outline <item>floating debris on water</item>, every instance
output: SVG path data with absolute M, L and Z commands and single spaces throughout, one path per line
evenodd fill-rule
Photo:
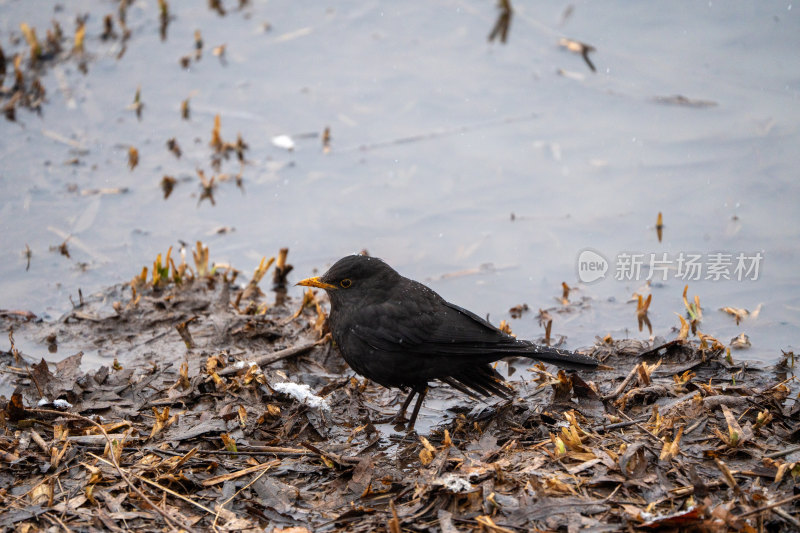
M 661 212 L 659 212 L 657 218 L 656 226 L 655 226 L 657 234 L 658 242 L 662 242 L 663 231 L 664 227 L 663 222 L 663 217 Z
M 657 96 L 653 98 L 656 103 L 670 105 L 676 105 L 695 108 L 708 108 L 718 106 L 717 102 L 709 100 L 695 99 L 689 98 L 682 95 L 675 95 L 671 96 Z
M 169 151 L 173 153 L 176 158 L 180 159 L 182 152 L 178 143 L 175 137 L 168 139 L 166 145 Z
M 173 177 L 166 174 L 162 179 L 160 183 L 164 196 L 165 201 L 169 197 L 178 181 Z
M 272 138 L 271 141 L 274 146 L 290 151 L 293 151 L 295 147 L 295 142 L 290 136 L 286 135 L 279 135 Z
M 139 161 L 139 154 L 138 149 L 131 145 L 128 149 L 128 165 L 131 171 L 138 165 Z
M 510 0 L 498 0 L 498 17 L 493 28 L 488 37 L 488 41 L 491 42 L 499 37 L 500 42 L 504 44 L 507 42 L 508 34 L 512 18 L 513 18 L 513 11 Z
M 592 72 L 596 72 L 596 68 L 589 57 L 590 53 L 597 50 L 594 46 L 575 40 L 564 38 L 559 39 L 559 45 L 567 50 L 581 55 L 585 62 Z

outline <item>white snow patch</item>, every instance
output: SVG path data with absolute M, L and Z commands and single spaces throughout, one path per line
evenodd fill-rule
M 46 397 L 42 397 L 39 401 L 37 405 L 40 407 L 41 407 L 50 403 L 50 400 Z
M 69 409 L 73 407 L 73 405 L 67 401 L 63 399 L 57 399 L 53 401 L 53 405 L 57 408 L 60 409 Z
M 308 385 L 304 384 L 299 384 L 291 382 L 282 382 L 271 385 L 272 390 L 286 394 L 311 407 L 319 408 L 326 411 L 330 411 L 330 406 L 325 398 L 318 396 L 313 393 Z
M 436 483 L 441 485 L 450 492 L 457 493 L 465 493 L 473 490 L 473 486 L 470 482 L 463 478 L 451 473 L 448 473 L 436 480 Z
M 295 147 L 295 143 L 293 139 L 288 135 L 278 135 L 271 139 L 273 145 L 277 147 L 285 149 L 291 152 Z

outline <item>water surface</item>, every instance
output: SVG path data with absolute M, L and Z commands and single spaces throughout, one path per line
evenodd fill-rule
M 76 15 L 88 13 L 86 45 L 88 73 L 79 72 L 77 58 L 58 60 L 41 72 L 48 97 L 41 116 L 19 109 L 16 122 L 0 121 L 0 221 L 5 259 L 0 265 L 0 309 L 27 309 L 52 320 L 69 310 L 79 288 L 87 296 L 129 279 L 171 246 L 202 240 L 211 247 L 211 258 L 251 273 L 261 257 L 288 245 L 297 280 L 347 254 L 366 249 L 410 277 L 426 282 L 447 298 L 497 322 L 506 318 L 519 336 L 534 338 L 544 333 L 534 317 L 540 308 L 553 308 L 553 334 L 573 349 L 592 344 L 597 336 L 648 338 L 636 324 L 634 293 L 653 294 L 650 316 L 656 335 L 674 337 L 686 282 L 670 269 L 668 279 L 646 287 L 647 268 L 637 280 L 615 281 L 615 260 L 619 254 L 763 254 L 757 280 L 689 280 L 689 295 L 698 295 L 705 311 L 701 329 L 726 342 L 744 331 L 753 344 L 742 356 L 772 362 L 796 345 L 800 313 L 798 184 L 800 95 L 800 23 L 796 7 L 787 2 L 642 4 L 574 2 L 567 18 L 568 3 L 516 3 L 507 44 L 487 40 L 498 13 L 493 2 L 252 2 L 240 11 L 232 1 L 224 17 L 200 4 L 171 2 L 167 40 L 160 40 L 157 2 L 137 1 L 128 8 L 127 21 L 132 33 L 122 57 L 120 40 L 101 41 L 103 15 L 116 13 L 116 3 L 84 0 L 58 4 L 37 0 L 0 0 L 0 43 L 7 57 L 26 51 L 18 25 L 25 21 L 41 35 L 55 18 L 71 39 Z M 243 173 L 243 191 L 229 181 L 218 184 L 214 204 L 199 200 L 198 168 L 211 177 L 211 130 L 218 113 L 226 142 L 240 134 L 249 146 L 243 168 L 234 158 L 223 162 L 221 173 Z M 576 258 L 586 247 L 596 250 L 610 262 L 606 280 L 580 284 Z M 591 44 L 594 74 L 580 56 L 557 45 L 562 36 Z M 581 308 L 560 309 L 561 282 L 577 287 L 570 300 L 589 299 Z M 718 309 L 725 306 L 756 309 L 761 313 L 739 324 Z M 203 58 L 182 69 L 179 58 L 194 53 L 194 31 L 201 30 Z M 167 173 L 180 181 L 166 201 L 159 183 Z M 272 144 L 276 135 L 292 135 L 297 147 L 291 152 Z M 127 187 L 126 194 L 82 195 L 82 190 Z M 129 107 L 139 86 L 144 104 L 141 121 Z M 127 166 L 128 146 L 137 146 L 141 162 L 131 171 Z M 320 134 L 328 126 L 332 134 L 331 153 L 323 153 Z M 508 309 L 524 302 L 532 311 L 511 320 Z M 173 136 L 184 152 L 179 160 L 164 145 Z M 664 238 L 659 243 L 654 226 L 659 211 L 664 215 Z M 67 237 L 71 259 L 50 251 Z M 190 97 L 191 120 L 180 118 L 180 103 Z M 680 94 L 697 106 L 660 101 Z M 211 52 L 225 44 L 224 62 Z M 34 253 L 26 272 L 25 245 Z

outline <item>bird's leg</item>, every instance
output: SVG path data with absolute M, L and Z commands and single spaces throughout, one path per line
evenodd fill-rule
M 418 395 L 407 429 L 407 431 L 413 430 L 418 414 L 422 404 L 427 392 L 427 384 L 418 388 L 413 389 Z M 410 395 L 409 398 L 410 401 Z
M 413 387 L 410 392 L 407 396 L 398 412 L 394 415 L 390 417 L 386 418 L 380 418 L 374 421 L 374 423 L 385 423 L 390 422 L 397 423 L 405 421 L 405 414 L 408 407 L 413 397 L 417 394 L 417 390 Z
M 407 409 L 413 397 L 417 394 L 417 390 L 414 388 L 412 388 L 398 412 L 393 419 L 396 421 L 400 421 L 404 420 Z

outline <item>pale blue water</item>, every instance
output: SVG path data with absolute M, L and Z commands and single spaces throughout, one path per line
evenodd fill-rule
M 249 274 L 263 256 L 288 245 L 297 280 L 347 254 L 365 248 L 459 304 L 499 322 L 512 306 L 526 302 L 533 310 L 511 324 L 518 336 L 535 337 L 543 334 L 534 317 L 539 308 L 557 307 L 561 281 L 578 286 L 577 255 L 589 246 L 611 260 L 620 253 L 763 252 L 758 281 L 691 281 L 689 295 L 699 294 L 706 313 L 701 329 L 725 342 L 744 331 L 753 344 L 742 356 L 774 362 L 782 350 L 797 349 L 800 318 L 799 239 L 800 96 L 800 20 L 797 7 L 785 2 L 677 2 L 649 4 L 575 2 L 572 16 L 560 23 L 567 3 L 516 3 L 508 44 L 486 42 L 496 16 L 495 2 L 255 2 L 222 18 L 201 4 L 170 2 L 174 19 L 166 42 L 159 40 L 156 2 L 136 1 L 127 13 L 132 35 L 123 58 L 117 61 L 119 42 L 100 42 L 102 15 L 115 11 L 116 3 L 72 1 L 54 13 L 53 3 L 40 0 L 0 0 L 0 43 L 7 57 L 26 48 L 18 40 L 20 21 L 35 27 L 41 38 L 54 17 L 71 37 L 76 14 L 90 12 L 85 48 L 92 58 L 85 76 L 71 59 L 48 68 L 42 78 L 49 95 L 41 117 L 21 109 L 17 124 L 0 119 L 0 238 L 5 260 L 0 263 L 0 308 L 23 308 L 53 319 L 66 311 L 80 286 L 87 295 L 128 279 L 179 240 L 208 243 L 213 261 L 231 263 Z M 592 344 L 596 335 L 648 337 L 636 329 L 635 305 L 625 302 L 645 283 L 604 280 L 573 294 L 592 298 L 588 310 L 554 314 L 553 331 L 574 348 Z M 249 145 L 243 193 L 230 181 L 217 187 L 216 206 L 198 202 L 197 167 L 211 175 L 209 142 L 215 113 L 221 114 L 223 139 L 234 142 L 239 132 Z M 673 336 L 685 281 L 673 277 L 654 289 L 650 317 L 657 335 Z M 593 75 L 580 57 L 557 46 L 562 36 L 595 45 Z M 194 29 L 201 29 L 205 47 L 202 60 L 183 71 L 178 58 L 194 53 Z M 726 306 L 754 309 L 761 303 L 760 315 L 739 325 L 717 309 Z M 656 103 L 654 98 L 677 95 L 718 104 L 701 108 Z M 69 190 L 127 186 L 127 195 L 83 196 Z M 165 202 L 158 184 L 165 173 L 183 180 Z M 64 240 L 56 231 L 72 235 L 70 260 L 48 250 Z M 323 155 L 320 139 L 301 135 L 320 132 L 330 125 L 333 151 Z M 294 135 L 297 148 L 291 153 L 272 145 L 272 136 Z M 139 85 L 145 106 L 141 122 L 128 108 Z M 497 267 L 476 275 L 441 277 L 487 263 Z M 127 146 L 137 146 L 141 162 L 132 172 L 127 169 Z M 178 160 L 164 146 L 169 137 L 176 137 L 184 153 Z M 664 213 L 664 242 L 657 242 L 654 227 L 659 210 Z M 180 101 L 191 96 L 191 121 L 180 120 Z M 34 253 L 28 273 L 22 253 L 27 243 Z M 225 66 L 210 50 L 225 43 Z M 223 164 L 223 173 L 238 173 L 236 158 Z M 214 233 L 222 225 L 236 230 L 222 235 Z M 78 153 L 54 133 L 81 147 Z

